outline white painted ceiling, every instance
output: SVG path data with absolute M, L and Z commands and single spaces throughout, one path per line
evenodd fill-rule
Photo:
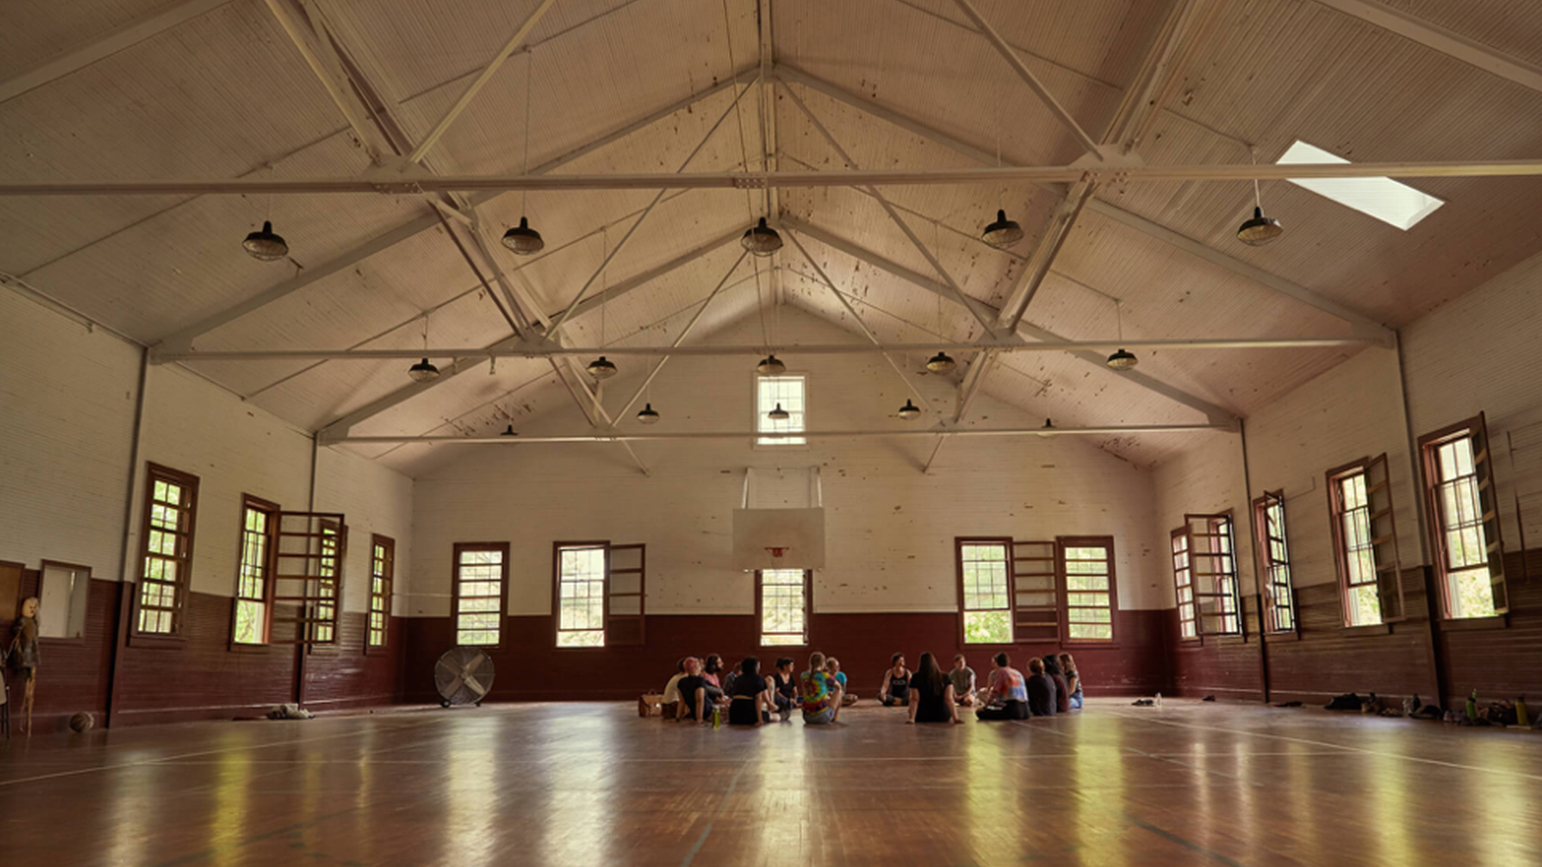
M 752 84 L 755 69 L 790 66 L 1016 165 L 1066 164 L 1080 155 L 1074 140 L 947 0 L 559 0 L 426 158 L 437 173 L 519 173 L 729 81 L 687 107 L 564 165 L 556 173 L 675 172 L 700 143 L 689 171 L 761 169 L 767 149 L 780 169 L 838 168 L 846 164 L 784 91 Z M 94 179 L 349 176 L 369 170 L 371 160 L 271 7 L 308 26 L 314 12 L 387 123 L 417 142 L 539 3 L 535 0 L 193 0 L 206 10 L 65 75 L 37 75 L 49 65 L 188 5 L 158 0 L 8 3 L 0 55 L 0 182 Z M 0 272 L 147 345 L 339 258 L 357 262 L 196 338 L 196 350 L 420 347 L 425 313 L 434 346 L 486 346 L 513 333 L 481 280 L 423 197 L 372 195 L 0 198 Z M 1535 158 L 1542 143 L 1542 94 L 1310 0 L 1228 0 L 1200 36 L 1139 152 L 1150 164 L 1272 161 L 1298 138 L 1357 161 Z M 1283 181 L 1263 184 L 1264 203 L 1289 231 L 1272 247 L 1246 248 L 1232 234 L 1251 206 L 1251 184 L 1206 182 L 1105 184 L 1097 198 L 1397 328 L 1541 249 L 1542 180 L 1445 178 L 1411 182 L 1448 204 L 1406 233 Z M 1109 338 L 1118 301 L 1128 338 L 1347 336 L 1344 321 L 1090 209 L 1084 210 L 1024 321 L 1069 339 Z M 975 0 L 1080 125 L 1099 138 L 1139 73 L 1170 7 L 1145 0 Z M 882 190 L 969 296 L 1000 307 L 1060 197 L 1052 190 L 1020 185 L 892 187 Z M 567 307 L 655 195 L 649 191 L 499 194 L 477 208 L 494 238 L 526 212 L 548 241 L 544 255 L 522 261 L 493 244 L 497 267 L 549 317 Z M 1127 377 L 1061 352 L 1005 355 L 984 390 L 1060 425 L 1199 423 L 1202 414 Z M 355 425 L 355 435 L 481 433 L 573 401 L 546 361 L 506 359 L 447 380 Z M 305 429 L 316 429 L 406 386 L 404 361 L 188 361 L 201 374 Z M 1143 352 L 1139 373 L 1242 416 L 1343 360 L 1353 348 Z M 798 239 L 884 341 L 972 340 L 982 329 L 960 306 L 799 232 Z M 674 191 L 646 218 L 588 294 L 593 295 L 743 229 L 767 202 L 758 191 Z M 669 343 L 739 256 L 731 240 L 609 301 L 603 339 L 637 346 Z M 689 339 L 698 342 L 779 302 L 822 316 L 859 335 L 850 315 L 791 244 L 770 261 L 740 263 Z M 811 227 L 931 279 L 936 272 L 866 192 L 847 188 L 780 190 L 774 220 Z M 796 82 L 788 86 L 862 168 L 977 166 L 971 158 Z M 1528 63 L 1542 63 L 1542 4 L 1517 0 L 1399 0 L 1388 5 Z M 1146 466 L 1185 448 L 1183 433 L 1103 439 L 1103 447 Z M 241 254 L 239 239 L 269 217 L 292 246 L 289 261 L 261 264 Z M 1030 236 L 1007 254 L 977 240 L 1000 200 Z M 602 318 L 596 306 L 563 328 L 572 345 L 599 344 Z M 427 229 L 364 258 L 351 254 L 379 236 L 428 217 Z M 381 459 L 411 474 L 426 450 L 397 448 Z M 749 88 L 734 110 L 735 81 Z M 349 446 L 372 457 L 387 447 Z

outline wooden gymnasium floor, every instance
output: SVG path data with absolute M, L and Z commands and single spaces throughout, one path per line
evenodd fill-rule
M 1542 733 L 1488 731 L 1319 711 L 1171 701 L 1159 712 L 1109 698 L 1076 715 L 1035 722 L 908 727 L 900 711 L 858 707 L 840 728 L 807 729 L 798 722 L 755 730 L 714 730 L 638 719 L 631 704 L 510 705 L 458 711 L 419 710 L 298 722 L 200 723 L 10 741 L 0 747 L 0 865 L 263 865 L 667 865 L 997 865 L 1542 864 Z

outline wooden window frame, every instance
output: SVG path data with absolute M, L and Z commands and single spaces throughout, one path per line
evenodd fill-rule
M 364 651 L 366 655 L 381 655 L 388 652 L 390 644 L 390 630 L 394 592 L 395 539 L 382 534 L 372 533 L 370 543 L 369 603 L 365 614 Z M 375 629 L 373 621 L 376 614 L 382 614 L 381 641 L 377 644 L 372 640 Z M 376 548 L 384 548 L 385 554 L 380 560 L 385 567 L 377 572 Z M 376 584 L 377 580 L 381 582 L 382 590 L 377 593 Z
M 1485 414 L 1481 412 L 1476 416 L 1420 436 L 1417 442 L 1421 456 L 1422 490 L 1426 506 L 1426 521 L 1432 544 L 1435 576 L 1440 590 L 1441 616 L 1443 622 L 1458 623 L 1505 616 L 1509 611 L 1507 586 L 1503 562 L 1504 554 L 1496 484 L 1493 473 L 1493 456 L 1487 430 Z M 1454 617 L 1450 576 L 1455 570 L 1451 569 L 1444 516 L 1445 510 L 1439 488 L 1443 484 L 1438 457 L 1439 447 L 1463 438 L 1471 440 L 1473 459 L 1473 476 L 1477 490 L 1479 518 L 1477 525 L 1484 534 L 1494 613 L 1468 617 Z
M 283 511 L 280 504 L 243 492 L 238 527 L 238 551 L 235 593 L 231 601 L 230 630 L 227 644 L 229 650 L 238 652 L 270 646 L 273 617 L 273 582 L 271 576 L 274 552 L 277 548 L 278 516 Z M 261 563 L 263 590 L 261 598 L 241 596 L 246 542 L 246 514 L 249 509 L 262 512 L 268 517 L 264 534 L 266 542 Z M 260 602 L 263 606 L 263 622 L 259 642 L 241 642 L 236 639 L 239 607 L 242 601 Z
M 129 636 L 130 642 L 144 646 L 182 647 L 186 640 L 184 625 L 188 597 L 191 591 L 192 565 L 194 561 L 200 477 L 170 467 L 147 461 L 139 544 L 138 569 L 139 581 L 135 584 Z M 158 481 L 176 485 L 189 495 L 190 501 L 184 509 L 179 502 L 177 509 L 187 517 L 186 526 L 173 531 L 183 542 L 179 553 L 173 556 L 153 555 L 177 564 L 175 581 L 167 582 L 147 578 L 148 564 L 153 552 L 149 550 L 155 485 Z M 143 630 L 141 624 L 146 608 L 144 601 L 144 589 L 147 582 L 170 585 L 173 589 L 172 606 L 153 606 L 150 610 L 170 612 L 171 628 L 166 632 Z
M 641 646 L 646 643 L 646 543 L 614 543 L 608 540 L 587 541 L 558 541 L 553 543 L 551 615 L 553 647 L 560 651 L 596 651 L 618 647 Z M 564 646 L 559 643 L 562 632 L 586 632 L 595 630 L 566 630 L 561 628 L 562 580 L 561 567 L 561 553 L 567 549 L 599 549 L 603 551 L 604 572 L 601 584 L 602 607 L 602 644 L 598 646 Z M 613 575 L 633 572 L 639 575 L 637 592 L 620 592 L 615 589 Z M 613 562 L 614 552 L 634 549 L 638 552 L 638 568 L 617 568 Z M 621 597 L 637 597 L 637 614 L 617 614 L 612 600 Z M 618 637 L 622 632 L 617 626 L 628 621 L 636 621 L 635 635 L 630 638 Z
M 752 373 L 753 390 L 752 409 L 752 446 L 756 449 L 787 450 L 805 450 L 809 448 L 808 422 L 810 403 L 810 374 L 804 371 L 789 371 L 769 376 L 763 376 L 757 373 Z M 760 382 L 767 379 L 797 379 L 802 381 L 802 442 L 792 442 L 782 439 L 761 443 Z
M 85 573 L 87 598 L 86 605 L 87 614 L 86 618 L 89 622 L 89 600 L 93 570 L 87 565 L 47 559 L 41 559 L 37 573 L 35 595 L 42 596 L 44 577 L 50 566 L 72 571 Z M 85 646 L 85 629 L 83 624 L 82 635 L 73 637 L 39 636 L 39 643 L 57 646 L 70 645 Z M 17 601 L 19 615 L 19 606 L 25 597 L 19 597 Z M 26 571 L 23 566 L 23 577 Z
M 336 549 L 331 555 L 335 573 L 330 579 L 333 583 L 332 594 L 329 598 L 333 610 L 331 618 L 321 618 L 321 607 L 325 600 L 321 596 L 323 589 L 319 581 L 316 586 L 318 599 L 311 604 L 310 613 L 314 618 L 308 625 L 308 640 L 304 642 L 308 653 L 329 652 L 336 653 L 342 649 L 341 634 L 341 622 L 343 609 L 344 577 L 348 545 L 349 529 L 340 516 L 336 518 L 327 517 L 317 518 L 323 536 L 319 545 L 324 549 L 328 543 L 326 534 L 329 530 L 335 538 Z M 328 637 L 322 638 L 323 630 L 331 629 Z M 325 561 L 318 559 L 318 568 Z
M 756 607 L 755 612 L 757 628 L 757 646 L 764 648 L 807 648 L 811 642 L 812 612 L 812 586 L 813 570 L 754 570 Z M 763 571 L 801 571 L 803 575 L 803 619 L 804 627 L 801 641 L 793 644 L 769 644 L 764 640 L 768 634 L 765 630 L 764 613 Z M 791 635 L 794 633 L 768 633 L 772 635 Z
M 1199 626 L 1198 606 L 1193 579 L 1193 566 L 1187 525 L 1171 530 L 1169 551 L 1175 590 L 1175 608 L 1179 621 L 1179 641 L 1187 643 L 1203 643 L 1203 634 Z M 1193 624 L 1193 635 L 1185 635 L 1184 624 Z M 1192 616 L 1186 618 L 1183 613 L 1185 605 L 1189 606 Z M 1185 604 L 1182 590 L 1186 587 L 1189 593 L 1189 600 Z M 1183 566 L 1178 566 L 1178 557 L 1182 553 L 1186 559 Z M 1186 580 L 1180 579 L 1180 572 L 1185 574 Z M 1181 552 L 1177 542 L 1182 541 Z
M 1118 608 L 1117 597 L 1116 556 L 1114 536 L 1061 536 L 1056 539 L 1058 576 L 1061 617 L 1064 628 L 1061 637 L 1061 646 L 1100 646 L 1105 647 L 1118 645 L 1119 633 L 1116 622 Z M 1073 622 L 1070 617 L 1070 593 L 1098 593 L 1104 591 L 1070 590 L 1065 554 L 1066 548 L 1087 548 L 1102 547 L 1106 553 L 1108 588 L 1107 592 L 1110 636 L 1106 638 L 1077 638 L 1072 635 Z M 1095 610 L 1097 606 L 1075 606 Z
M 1375 457 L 1364 457 L 1326 471 L 1327 493 L 1334 559 L 1339 581 L 1344 629 L 1380 631 L 1406 619 L 1406 597 L 1402 582 L 1400 559 L 1395 526 L 1395 504 L 1392 498 L 1390 468 L 1385 452 Z M 1348 546 L 1344 537 L 1342 518 L 1344 512 L 1340 481 L 1358 474 L 1365 475 L 1370 542 L 1375 579 L 1370 583 L 1377 587 L 1381 619 L 1375 623 L 1354 623 L 1351 614 L 1351 590 Z M 1390 590 L 1382 585 L 1380 575 L 1392 573 L 1392 584 L 1396 589 L 1397 609 L 1395 616 L 1388 616 L 1386 601 L 1392 598 Z M 1392 563 L 1384 565 L 1379 562 L 1378 549 L 1390 544 Z M 1377 509 L 1372 496 L 1384 490 L 1388 506 L 1384 509 Z M 1386 518 L 1389 530 L 1385 536 L 1376 536 L 1376 522 Z M 1372 475 L 1378 463 L 1386 477 L 1379 483 L 1373 482 Z
M 452 603 L 451 616 L 452 638 L 459 647 L 460 619 L 459 605 L 462 580 L 460 574 L 462 553 L 473 551 L 493 551 L 501 554 L 497 617 L 497 640 L 491 644 L 465 645 L 487 651 L 502 648 L 507 625 L 507 614 L 510 548 L 509 542 L 457 542 L 452 545 Z
M 1010 537 L 961 536 L 955 538 L 955 550 L 956 584 L 958 615 L 957 619 L 959 647 L 982 649 L 1014 647 L 1017 643 L 1016 618 L 1016 596 L 1013 569 L 1013 552 L 1014 540 Z M 1006 595 L 1007 603 L 1005 609 L 965 609 L 964 563 L 962 557 L 962 550 L 965 544 L 999 544 L 1004 548 L 1006 569 Z M 1013 631 L 1009 642 L 973 643 L 966 640 L 965 614 L 974 610 L 984 611 L 1003 610 L 1007 613 L 1009 628 Z
M 1295 600 L 1283 490 L 1268 491 L 1252 501 L 1255 539 L 1255 567 L 1263 578 L 1260 583 L 1265 587 L 1264 602 L 1266 609 L 1264 621 L 1267 634 L 1272 636 L 1295 635 L 1299 633 L 1299 613 Z M 1279 510 L 1279 540 L 1284 557 L 1276 561 L 1271 543 L 1277 539 L 1269 531 L 1268 511 L 1276 506 Z M 1290 625 L 1282 628 L 1279 616 L 1281 609 L 1289 613 Z M 1283 569 L 1285 578 L 1283 583 L 1276 580 L 1275 569 Z
M 1195 608 L 1197 632 L 1203 636 L 1246 639 L 1247 634 L 1236 539 L 1236 526 L 1233 510 L 1223 512 L 1186 514 L 1183 528 L 1186 534 L 1190 577 Z M 1230 559 L 1230 573 L 1223 570 L 1204 572 L 1198 571 L 1197 564 L 1224 559 Z M 1236 628 L 1206 630 L 1206 618 L 1223 623 L 1229 614 Z M 1216 610 L 1207 613 L 1203 606 L 1205 598 L 1216 600 Z M 1204 533 L 1196 533 L 1194 527 L 1196 522 L 1204 523 Z M 1196 553 L 1201 539 L 1209 550 Z M 1223 582 L 1229 582 L 1230 593 L 1224 587 Z M 1224 536 L 1220 531 L 1223 522 L 1225 527 Z M 1210 579 L 1208 586 L 1200 579 Z

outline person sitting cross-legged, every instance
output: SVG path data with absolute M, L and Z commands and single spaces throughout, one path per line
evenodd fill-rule
M 1053 681 L 1056 692 L 1056 713 L 1069 713 L 1071 709 L 1071 694 L 1067 679 L 1062 671 L 1057 655 L 1052 653 L 1045 655 L 1042 659 L 1044 674 Z
M 841 671 L 840 661 L 832 656 L 826 659 L 826 669 L 835 679 L 842 689 L 842 706 L 851 706 L 857 702 L 857 696 L 849 690 L 847 675 Z
M 953 660 L 953 668 L 947 673 L 953 686 L 956 704 L 963 706 L 974 706 L 976 702 L 975 694 L 977 689 L 976 674 L 973 669 L 969 667 L 963 654 L 956 654 Z
M 1044 661 L 1039 658 L 1034 658 L 1029 661 L 1030 674 L 1025 685 L 1028 696 L 1028 708 L 1031 716 L 1054 716 L 1058 708 L 1057 688 L 1056 683 L 1045 671 Z
M 677 687 L 680 695 L 678 715 L 680 719 L 693 719 L 699 723 L 710 723 L 714 702 L 709 692 L 709 685 L 702 675 L 702 661 L 694 657 L 688 657 L 685 662 L 686 668 L 685 676 L 678 682 Z
M 805 725 L 829 724 L 837 721 L 840 708 L 842 691 L 837 681 L 825 671 L 825 655 L 816 651 L 810 656 L 809 669 L 800 675 L 800 702 Z
M 910 672 L 905 665 L 905 656 L 901 653 L 895 653 L 891 659 L 891 668 L 886 670 L 878 697 L 881 704 L 885 706 L 903 706 L 908 703 L 909 697 Z
M 793 673 L 795 661 L 787 656 L 776 659 L 774 671 L 767 677 L 770 704 L 780 715 L 783 722 L 789 721 L 792 711 L 796 708 L 798 691 Z
M 1062 653 L 1059 657 L 1060 664 L 1068 684 L 1070 709 L 1079 709 L 1083 707 L 1084 697 L 1082 682 L 1072 655 L 1068 653 Z
M 910 682 L 910 703 L 907 724 L 924 723 L 960 722 L 952 680 L 942 672 L 931 653 L 926 652 L 921 655 L 918 668 Z
M 662 695 L 661 702 L 661 710 L 663 719 L 667 721 L 673 721 L 677 719 L 680 699 L 678 684 L 686 675 L 686 666 L 687 658 L 681 658 L 677 664 L 677 672 L 668 681 Z
M 738 674 L 734 677 L 730 695 L 731 699 L 728 716 L 729 725 L 746 725 L 759 726 L 769 721 L 769 713 L 766 708 L 767 683 L 759 674 L 759 661 L 757 657 L 751 656 L 745 658 L 737 668 Z
M 993 720 L 1021 720 L 1029 717 L 1028 696 L 1022 672 L 1010 667 L 1010 659 L 1004 651 L 993 657 L 994 667 L 989 677 L 984 707 L 979 708 L 976 713 L 977 719 L 984 721 Z

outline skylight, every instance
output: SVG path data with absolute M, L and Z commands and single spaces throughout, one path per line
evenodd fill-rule
M 1364 178 L 1332 178 L 1288 179 L 1292 183 L 1406 231 L 1443 205 L 1444 201 L 1387 177 L 1368 177 Z M 1278 164 L 1343 164 L 1351 161 L 1298 139 L 1278 160 Z

